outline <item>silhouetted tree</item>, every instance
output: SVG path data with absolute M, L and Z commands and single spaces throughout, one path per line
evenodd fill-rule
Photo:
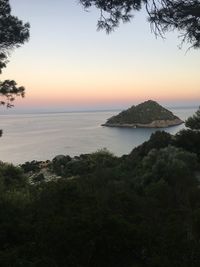
M 23 44 L 23 43 L 29 39 L 29 27 L 30 27 L 28 23 L 24 23 L 16 17 L 11 14 L 11 8 L 8 0 L 0 0 L 0 74 L 2 73 L 2 69 L 5 68 L 8 62 L 8 58 L 11 51 L 16 48 Z M 13 102 L 17 96 L 24 97 L 25 92 L 25 88 L 22 86 L 18 87 L 16 82 L 13 80 L 6 80 L 4 81 L 0 81 L 0 105 L 4 105 L 9 108 L 13 106 Z M 2 130 L 0 130 L 0 138 L 2 134 Z
M 189 117 L 186 121 L 185 125 L 191 129 L 194 130 L 200 130 L 200 106 L 199 108 L 193 116 Z
M 98 29 L 105 29 L 107 33 L 111 32 L 114 29 L 122 22 L 129 22 L 133 16 L 133 12 L 141 10 L 144 6 L 148 15 L 148 19 L 151 24 L 153 30 L 155 34 L 163 36 L 166 31 L 176 29 L 181 32 L 182 42 L 188 41 L 194 48 L 200 47 L 200 0 L 80 0 L 81 4 L 86 8 L 94 6 L 100 10 L 100 17 L 97 25 Z
M 175 137 L 173 141 L 173 145 L 183 148 L 185 150 L 195 153 L 199 156 L 200 156 L 200 131 L 196 131 L 188 129 L 184 129 L 180 131 L 175 135 Z
M 0 74 L 5 67 L 8 62 L 8 58 L 11 51 L 15 48 L 20 47 L 26 41 L 29 39 L 29 23 L 24 23 L 15 16 L 11 15 L 11 8 L 8 0 L 0 0 Z M 17 87 L 17 83 L 12 80 L 6 80 L 2 82 L 0 80 L 0 96 L 4 98 L 0 103 L 0 105 L 6 105 L 8 108 L 13 106 L 12 102 L 13 102 L 16 96 L 20 96 L 24 97 L 24 93 L 25 89 L 24 87 Z

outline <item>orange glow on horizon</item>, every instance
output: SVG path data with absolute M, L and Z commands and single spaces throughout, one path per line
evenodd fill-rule
M 195 101 L 200 100 L 200 92 L 196 90 L 191 96 L 189 90 L 177 89 L 171 92 L 167 87 L 163 86 L 159 91 L 151 88 L 147 91 L 146 88 L 138 88 L 133 89 L 129 88 L 122 90 L 118 88 L 111 89 L 107 90 L 103 89 L 96 90 L 86 89 L 81 89 L 82 94 L 78 89 L 70 89 L 72 90 L 63 89 L 58 91 L 54 90 L 30 90 L 27 89 L 26 95 L 24 99 L 16 99 L 16 105 L 23 106 L 46 106 L 81 105 L 89 105 L 87 106 L 98 104 L 96 105 L 103 104 L 109 105 L 111 106 L 115 104 L 126 103 L 131 103 L 135 104 L 151 99 L 159 102 L 174 101 L 182 102 L 189 101 Z

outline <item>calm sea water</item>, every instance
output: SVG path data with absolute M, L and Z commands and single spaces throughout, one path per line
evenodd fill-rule
M 3 129 L 4 134 L 2 138 L 0 138 L 0 160 L 17 164 L 33 160 L 44 160 L 51 159 L 57 155 L 61 154 L 73 156 L 83 153 L 89 153 L 99 150 L 97 149 L 107 148 L 116 155 L 128 154 L 132 149 L 147 140 L 148 140 L 151 134 L 157 130 L 153 129 L 143 129 L 115 128 L 102 127 L 101 124 L 105 122 L 108 118 L 119 113 L 112 111 L 105 112 L 93 112 L 71 113 L 28 114 L 10 115 L 0 115 L 0 129 Z M 171 108 L 170 110 L 179 117 L 184 120 L 195 112 L 197 108 Z M 184 125 L 164 129 L 168 132 L 174 134 L 184 127 Z

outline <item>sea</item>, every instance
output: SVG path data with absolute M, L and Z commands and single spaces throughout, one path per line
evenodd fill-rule
M 92 111 L 88 112 L 66 112 L 31 114 L 4 114 L 0 115 L 0 129 L 3 129 L 3 135 L 0 139 L 0 161 L 16 164 L 21 164 L 27 161 L 37 160 L 38 161 L 51 160 L 57 155 L 64 155 L 77 156 L 81 154 L 91 153 L 106 148 L 115 155 L 119 156 L 130 153 L 133 148 L 141 144 L 149 138 L 158 129 L 140 128 L 113 128 L 100 126 L 107 121 L 106 120 L 112 116 L 117 115 L 120 111 Z M 198 107 L 174 107 L 168 109 L 183 120 L 194 114 Z M 161 129 L 172 134 L 175 134 L 185 127 L 183 123 L 182 125 Z

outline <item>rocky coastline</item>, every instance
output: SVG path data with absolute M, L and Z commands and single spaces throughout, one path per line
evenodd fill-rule
M 156 120 L 152 122 L 147 124 L 137 123 L 127 124 L 129 123 L 111 123 L 107 122 L 107 123 L 101 125 L 101 126 L 112 127 L 130 128 L 165 128 L 169 127 L 176 126 L 180 125 L 184 123 L 185 122 L 178 118 L 177 119 L 171 120 Z

